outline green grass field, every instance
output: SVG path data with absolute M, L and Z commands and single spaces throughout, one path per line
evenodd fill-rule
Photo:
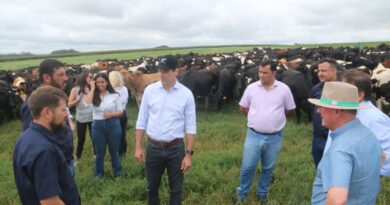
M 238 179 L 241 162 L 243 141 L 245 137 L 246 118 L 239 113 L 237 102 L 226 106 L 219 112 L 209 111 L 198 105 L 197 116 L 198 131 L 192 169 L 185 174 L 184 204 L 205 205 L 219 205 L 232 204 L 235 197 L 235 189 L 238 185 Z M 100 204 L 104 205 L 111 204 L 146 204 L 144 166 L 136 162 L 133 156 L 134 129 L 137 112 L 136 104 L 132 103 L 128 105 L 129 118 L 127 136 L 129 145 L 128 152 L 122 162 L 124 177 L 114 178 L 111 168 L 110 159 L 107 152 L 105 167 L 106 175 L 103 179 L 94 178 L 92 170 L 93 164 L 93 157 L 91 143 L 89 136 L 87 138 L 83 155 L 76 168 L 76 180 L 81 196 L 83 204 Z M 275 180 L 272 185 L 269 197 L 271 204 L 292 205 L 310 204 L 312 184 L 315 173 L 311 155 L 311 127 L 309 123 L 296 124 L 294 118 L 290 118 L 284 131 L 283 148 L 280 155 L 275 172 Z M 14 121 L 0 126 L 1 133 L 0 150 L 0 204 L 20 204 L 14 182 L 12 170 L 12 156 L 13 146 L 18 136 L 21 132 L 21 126 L 19 121 Z M 390 178 L 382 179 L 382 187 L 377 204 L 384 205 L 390 204 Z M 169 196 L 167 179 L 164 175 L 160 193 L 163 204 L 167 204 Z M 255 193 L 257 183 L 252 184 L 252 190 L 250 194 L 249 204 L 257 204 Z M 75 136 L 75 145 L 77 141 Z

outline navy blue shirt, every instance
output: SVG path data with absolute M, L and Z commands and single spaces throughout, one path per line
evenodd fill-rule
M 21 118 L 23 131 L 27 129 L 32 121 L 32 116 L 31 116 L 28 104 L 29 98 L 28 98 L 22 103 L 20 116 Z
M 55 134 L 58 136 L 57 143 L 60 148 L 63 152 L 68 163 L 73 160 L 73 153 L 74 149 L 73 142 L 73 131 L 71 130 L 69 122 L 67 118 L 66 119 L 66 129 L 64 129 L 60 131 L 56 131 Z M 28 103 L 28 99 L 23 102 L 21 109 L 21 115 L 20 113 L 23 129 L 23 131 L 27 130 L 32 122 L 32 117 L 29 108 Z
M 16 185 L 22 204 L 39 204 L 41 200 L 47 199 L 52 197 L 57 196 L 66 204 L 77 205 L 81 203 L 79 194 L 74 180 L 69 171 L 65 157 L 58 145 L 58 136 L 41 125 L 32 122 L 27 130 L 25 130 L 17 141 L 14 149 L 13 160 L 13 168 Z
M 320 137 L 326 139 L 327 139 L 328 135 L 328 129 L 322 126 L 322 118 L 320 114 L 318 113 L 317 112 L 318 106 L 314 105 L 313 104 L 312 112 L 313 132 L 313 137 Z M 324 83 L 318 83 L 317 85 L 313 86 L 313 87 L 310 94 L 310 98 L 320 99 L 324 85 Z

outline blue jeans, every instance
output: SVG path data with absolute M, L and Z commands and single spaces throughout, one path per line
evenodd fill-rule
M 315 168 L 317 168 L 320 161 L 321 161 L 325 147 L 327 139 L 322 137 L 313 136 L 312 147 L 312 153 L 313 159 L 315 166 Z
M 239 198 L 244 199 L 246 198 L 250 189 L 251 184 L 253 180 L 258 162 L 261 158 L 261 171 L 260 176 L 258 182 L 258 190 L 256 194 L 258 197 L 262 197 L 266 196 L 269 190 L 271 180 L 272 176 L 280 151 L 282 147 L 282 131 L 272 135 L 263 135 L 255 132 L 248 128 L 247 133 L 246 139 L 244 145 L 243 157 L 242 162 L 242 166 L 240 170 L 240 184 L 236 190 Z
M 148 205 L 160 205 L 159 192 L 159 188 L 162 176 L 167 168 L 170 193 L 169 205 L 180 205 L 182 202 L 182 190 L 184 177 L 181 168 L 181 164 L 183 159 L 185 155 L 185 151 L 184 141 L 177 142 L 178 143 L 167 148 L 162 147 L 151 144 L 148 143 L 146 153 L 146 159 L 145 163 L 147 183 L 147 189 Z
M 106 146 L 108 145 L 109 152 L 111 157 L 112 166 L 115 176 L 121 176 L 121 164 L 119 154 L 119 150 L 121 135 L 121 129 L 120 124 L 118 118 L 109 118 L 111 119 L 97 120 L 92 121 L 92 137 L 95 148 L 96 155 L 94 172 L 95 170 L 95 176 L 101 177 L 104 176 L 104 158 L 106 150 Z

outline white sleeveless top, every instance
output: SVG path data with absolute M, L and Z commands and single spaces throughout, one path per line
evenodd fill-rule
M 89 90 L 86 87 L 86 93 L 84 94 L 83 95 L 81 99 L 76 105 L 76 117 L 75 117 L 77 121 L 82 123 L 89 122 L 93 121 L 93 106 L 91 105 L 87 105 L 85 102 Z M 77 85 L 76 90 L 77 97 L 81 96 L 77 93 L 79 93 L 80 86 L 79 88 Z

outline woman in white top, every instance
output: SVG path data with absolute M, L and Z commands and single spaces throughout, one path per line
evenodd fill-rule
M 76 117 L 75 115 L 76 122 L 77 138 L 78 138 L 76 154 L 77 159 L 80 159 L 85 141 L 87 128 L 88 126 L 89 133 L 92 140 L 91 127 L 93 118 L 92 114 L 93 114 L 92 106 L 85 104 L 85 100 L 90 90 L 89 81 L 93 80 L 93 76 L 91 72 L 83 71 L 79 76 L 76 82 L 76 86 L 72 88 L 69 98 L 68 103 L 69 108 L 76 106 Z M 93 145 L 93 150 L 95 155 L 95 150 Z
M 87 96 L 86 100 L 86 104 L 93 104 L 92 137 L 96 152 L 95 167 L 95 176 L 102 177 L 104 176 L 104 157 L 106 149 L 107 145 L 111 156 L 112 166 L 115 176 L 121 176 L 122 173 L 119 152 L 120 140 L 122 131 L 120 125 L 119 118 L 123 115 L 123 110 L 119 94 L 115 92 L 110 83 L 107 74 L 103 73 L 98 73 L 95 77 L 95 81 L 90 81 L 90 91 Z
M 121 144 L 119 150 L 120 157 L 121 156 L 125 156 L 125 154 L 127 150 L 127 142 L 126 138 L 127 124 L 128 118 L 126 110 L 126 106 L 128 101 L 128 90 L 124 85 L 124 83 L 122 75 L 117 71 L 113 71 L 109 73 L 109 79 L 111 84 L 117 93 L 119 93 L 121 99 L 121 103 L 123 108 L 123 115 L 119 118 L 122 131 L 121 138 Z

